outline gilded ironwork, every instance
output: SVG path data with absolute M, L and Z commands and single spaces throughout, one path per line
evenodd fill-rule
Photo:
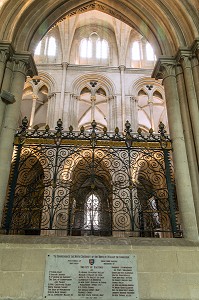
M 134 236 L 170 237 L 181 235 L 177 202 L 175 195 L 174 174 L 172 163 L 171 142 L 162 123 L 159 127 L 159 134 L 154 134 L 152 129 L 145 135 L 139 128 L 137 133 L 132 133 L 130 123 L 126 121 L 124 133 L 120 133 L 117 127 L 114 133 L 108 133 L 106 127 L 102 132 L 98 132 L 96 121 L 92 122 L 90 131 L 85 131 L 83 127 L 76 133 L 70 125 L 69 131 L 63 131 L 62 121 L 58 120 L 55 131 L 50 131 L 48 125 L 44 130 L 40 130 L 36 127 L 32 130 L 28 130 L 28 121 L 25 117 L 20 128 L 16 134 L 7 200 L 4 213 L 3 226 L 7 233 L 22 234 L 38 234 L 71 235 Z

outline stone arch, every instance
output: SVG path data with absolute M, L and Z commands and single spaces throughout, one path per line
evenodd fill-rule
M 98 124 L 100 129 L 101 129 L 105 126 L 109 128 L 111 120 L 110 117 L 111 113 L 112 105 L 114 98 L 116 88 L 112 81 L 107 77 L 98 73 L 89 73 L 91 74 L 86 74 L 79 76 L 74 80 L 72 84 L 73 96 L 71 100 L 77 108 L 78 113 L 75 114 L 74 117 L 76 120 L 77 127 L 85 126 L 89 128 L 92 121 L 90 118 L 95 119 Z M 87 105 L 84 111 L 81 110 L 81 103 L 83 103 L 81 99 L 81 93 L 85 88 L 89 91 L 87 96 Z M 98 94 L 97 91 L 101 88 L 105 92 L 103 96 Z M 91 86 L 90 82 L 96 82 L 96 86 Z M 91 115 L 88 120 L 89 113 Z M 82 112 L 80 117 L 79 112 Z M 95 98 L 92 103 L 91 100 Z
M 198 23 L 198 17 L 194 11 L 195 7 L 190 4 L 185 4 L 181 2 L 176 3 L 171 0 L 161 2 L 147 1 L 143 0 L 141 1 L 135 0 L 132 5 L 130 1 L 124 4 L 123 1 L 92 1 L 84 0 L 77 4 L 72 1 L 56 0 L 52 3 L 45 3 L 46 9 L 43 9 L 43 2 L 34 3 L 35 1 L 26 4 L 23 10 L 21 8 L 22 0 L 14 1 L 5 2 L 2 8 L 1 18 L 5 20 L 0 33 L 1 40 L 12 40 L 17 51 L 22 50 L 28 50 L 32 51 L 37 43 L 55 23 L 67 16 L 82 13 L 89 10 L 96 9 L 100 10 L 121 20 L 135 28 L 148 39 L 151 44 L 155 45 L 156 53 L 161 54 L 170 55 L 174 54 L 179 46 L 189 46 L 193 39 L 197 37 L 199 29 Z M 193 22 L 186 12 L 187 6 L 195 20 Z M 175 13 L 177 10 L 177 16 Z
M 164 91 L 161 80 L 154 80 L 153 78 L 141 77 L 133 83 L 130 89 L 130 93 L 134 95 L 137 100 L 138 116 L 138 122 L 140 128 L 147 132 L 151 127 L 157 134 L 159 122 L 161 121 L 165 124 L 167 132 L 169 130 L 168 125 L 167 113 L 165 96 Z M 163 96 L 160 101 L 155 100 L 154 93 L 156 92 Z M 144 91 L 146 95 L 145 99 L 140 96 L 140 91 Z M 143 120 L 141 123 L 141 118 Z
M 95 159 L 95 163 L 97 166 L 94 170 L 94 174 L 90 173 L 89 167 L 91 164 L 91 158 L 86 157 L 86 159 L 82 157 L 78 162 L 74 168 L 71 175 L 71 179 L 70 198 L 69 200 L 70 204 L 70 212 L 73 208 L 74 204 L 75 204 L 76 215 L 69 216 L 69 223 L 73 222 L 72 235 L 81 235 L 81 231 L 83 231 L 83 234 L 102 235 L 111 235 L 111 220 L 112 218 L 111 213 L 112 207 L 111 176 L 103 161 L 100 161 L 100 159 Z M 98 213 L 97 220 L 96 220 L 94 215 L 88 223 L 87 216 L 88 212 L 87 209 L 91 212 L 92 207 L 87 204 L 88 197 L 92 195 L 96 195 L 99 200 L 97 204 L 96 211 Z
M 170 233 L 164 233 L 164 231 L 171 231 L 171 221 L 169 217 L 170 213 L 170 209 L 168 201 L 167 180 L 165 176 L 165 166 L 164 155 L 162 150 L 154 152 L 148 149 L 143 149 L 141 152 L 137 149 L 134 153 L 134 159 L 131 165 L 132 179 L 136 189 L 135 201 L 140 204 L 138 205 L 139 209 L 135 214 L 135 223 L 140 227 L 141 236 L 149 236 L 166 237 L 170 237 Z M 171 174 L 170 175 L 173 180 L 173 170 L 170 170 Z M 174 198 L 173 201 L 177 201 Z
M 143 90 L 147 92 L 146 84 L 147 85 L 155 85 L 155 90 L 159 91 L 160 93 L 164 95 L 164 89 L 162 85 L 162 81 L 160 80 L 154 80 L 153 78 L 147 77 L 140 77 L 140 78 L 133 82 L 131 86 L 129 91 L 131 95 L 135 95 L 136 96 L 141 89 L 145 89 Z
M 19 147 L 15 153 L 13 158 L 17 155 L 16 153 L 21 151 L 20 156 L 20 160 L 19 165 L 13 160 L 11 164 L 10 180 L 13 181 L 13 176 L 17 176 L 15 186 L 9 187 L 7 194 L 7 201 L 5 204 L 3 220 L 4 225 L 6 230 L 11 230 L 12 233 L 16 234 L 39 235 L 42 221 L 42 215 L 44 196 L 44 192 L 45 188 L 43 183 L 45 174 L 42 162 L 44 158 L 35 151 L 27 148 L 25 149 L 22 148 L 22 152 Z M 9 223 L 8 219 L 9 214 L 8 203 L 12 204 L 12 218 Z
M 86 74 L 78 76 L 73 82 L 72 85 L 72 89 L 74 94 L 78 96 L 80 95 L 80 93 L 84 87 L 88 86 L 88 82 L 93 81 L 98 81 L 98 88 L 102 87 L 105 91 L 107 96 L 113 96 L 115 93 L 116 88 L 114 84 L 111 80 L 111 79 L 101 74 L 97 73 L 89 73 L 91 74 Z
M 38 79 L 39 78 L 47 85 L 49 92 L 49 94 L 54 92 L 57 89 L 56 82 L 52 76 L 48 73 L 47 72 L 39 71 L 38 75 Z

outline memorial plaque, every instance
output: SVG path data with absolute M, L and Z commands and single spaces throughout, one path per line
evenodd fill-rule
M 125 255 L 110 254 L 106 255 L 100 254 L 49 254 L 46 259 L 46 264 L 44 288 L 44 299 L 51 300 L 82 300 L 86 299 L 107 300 L 129 300 L 138 299 L 137 269 L 136 264 L 136 259 L 135 255 Z

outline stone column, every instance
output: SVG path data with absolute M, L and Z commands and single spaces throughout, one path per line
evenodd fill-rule
M 114 119 L 113 113 L 113 109 L 114 103 L 113 105 L 114 99 L 114 97 L 112 96 L 108 96 L 110 97 L 107 97 L 108 110 L 107 119 L 107 127 L 108 131 L 113 131 L 113 117 Z
M 194 84 L 197 98 L 198 104 L 199 106 L 199 62 L 196 56 L 194 54 L 191 58 L 191 62 L 193 75 Z
M 66 77 L 68 64 L 67 62 L 63 62 L 62 64 L 63 68 L 62 77 L 61 94 L 59 106 L 59 119 L 60 117 L 63 121 L 63 116 L 65 100 L 65 93 L 66 81 Z
M 154 122 L 153 107 L 153 95 L 154 94 L 150 93 L 148 101 L 149 108 L 150 114 L 150 119 L 151 127 L 154 131 L 155 129 Z
M 75 96 L 71 94 L 70 95 L 70 99 L 72 100 L 70 100 L 73 107 L 73 117 L 72 121 L 73 121 L 72 125 L 74 126 L 74 130 L 76 130 L 77 132 L 78 128 L 78 104 L 80 97 L 81 96 Z
M 114 104 L 115 102 L 114 109 L 114 127 L 119 127 L 120 132 L 122 131 L 124 126 L 123 122 L 122 109 L 121 105 L 122 101 L 122 99 L 121 95 L 115 95 Z
M 10 167 L 13 149 L 13 141 L 15 132 L 17 127 L 20 114 L 21 102 L 24 84 L 27 72 L 30 68 L 36 75 L 36 68 L 33 60 L 30 54 L 25 54 L 21 55 L 16 53 L 14 56 L 14 64 L 13 79 L 11 88 L 11 92 L 14 96 L 16 101 L 12 104 L 6 105 L 4 121 L 3 124 L 0 139 L 1 140 L 0 147 L 0 179 L 1 177 L 0 184 L 0 219 L 2 219 L 2 215 L 3 207 L 6 195 L 6 191 L 9 177 Z
M 125 104 L 125 80 L 124 76 L 125 76 L 124 72 L 126 68 L 124 65 L 120 65 L 122 66 L 119 66 L 120 73 L 121 87 L 121 118 L 122 126 L 121 130 L 123 130 L 125 122 L 126 117 Z
M 185 238 L 192 240 L 198 240 L 198 230 L 196 218 L 195 211 L 192 188 L 185 144 L 183 130 L 177 87 L 176 79 L 175 74 L 175 68 L 176 64 L 174 59 L 166 58 L 161 58 L 157 64 L 152 76 L 158 79 L 163 78 L 163 84 L 165 88 L 165 92 L 167 105 L 168 117 L 173 149 L 173 156 L 175 172 L 176 185 L 178 200 L 181 216 L 183 226 L 183 230 Z
M 131 96 L 127 96 L 126 94 L 125 99 L 125 107 L 126 111 L 125 118 L 125 122 L 128 120 L 132 125 L 132 112 L 133 114 L 131 107 Z
M 38 96 L 34 95 L 33 96 L 32 103 L 32 107 L 31 112 L 29 124 L 29 129 L 32 129 L 32 126 L 34 121 L 36 106 L 38 98 L 39 100 Z
M 13 62 L 11 58 L 9 61 L 8 59 L 6 66 L 4 74 L 4 77 L 2 81 L 2 86 L 1 90 L 6 90 L 4 91 L 10 92 L 12 76 L 13 76 Z M 1 131 L 1 127 L 3 122 L 5 110 L 6 106 L 6 104 L 1 98 L 0 101 L 0 133 Z
M 2 87 L 2 84 L 4 76 L 7 60 L 13 55 L 13 50 L 10 44 L 8 43 L 1 43 L 0 46 L 0 87 Z
M 62 117 L 64 130 L 68 130 L 69 126 L 72 125 L 73 121 L 74 112 L 73 97 L 71 97 L 71 93 L 69 92 L 65 92 L 64 104 Z
M 137 132 L 138 126 L 138 98 L 136 96 L 132 96 L 131 99 L 131 104 L 132 118 L 131 125 L 132 131 Z
M 50 129 L 54 129 L 55 128 L 54 119 L 54 109 L 55 103 L 54 99 L 56 94 L 54 93 L 52 93 L 47 95 L 48 101 L 48 105 L 47 114 L 46 123 L 49 125 Z
M 193 137 L 189 112 L 187 108 L 188 104 L 187 103 L 186 92 L 184 84 L 184 79 L 182 70 L 181 66 L 177 66 L 176 69 L 176 76 L 178 92 L 179 96 L 181 113 L 185 139 L 185 143 L 186 147 L 190 173 L 192 188 L 195 207 L 196 211 L 196 215 L 198 227 L 199 229 L 199 176 L 197 164 L 197 160 L 195 150 Z
M 191 60 L 193 76 L 195 87 L 197 98 L 198 104 L 199 106 L 199 39 L 195 41 L 192 47 L 192 56 Z
M 191 122 L 193 130 L 194 141 L 195 145 L 197 158 L 199 164 L 199 111 L 197 99 L 194 84 L 192 71 L 190 57 L 190 52 L 188 51 L 180 51 L 179 54 L 180 59 L 180 63 L 182 64 L 183 71 L 185 84 L 188 102 L 189 112 L 190 110 Z

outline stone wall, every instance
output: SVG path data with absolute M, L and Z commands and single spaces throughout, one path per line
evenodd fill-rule
M 118 238 L 86 237 L 66 237 L 62 238 L 48 237 L 18 236 L 0 236 L 0 299 L 37 300 L 43 299 L 43 292 L 45 263 L 46 255 L 50 253 L 99 254 L 134 254 L 137 256 L 138 274 L 138 280 L 140 300 L 144 299 L 163 300 L 180 300 L 199 299 L 199 243 L 190 242 L 183 239 Z

